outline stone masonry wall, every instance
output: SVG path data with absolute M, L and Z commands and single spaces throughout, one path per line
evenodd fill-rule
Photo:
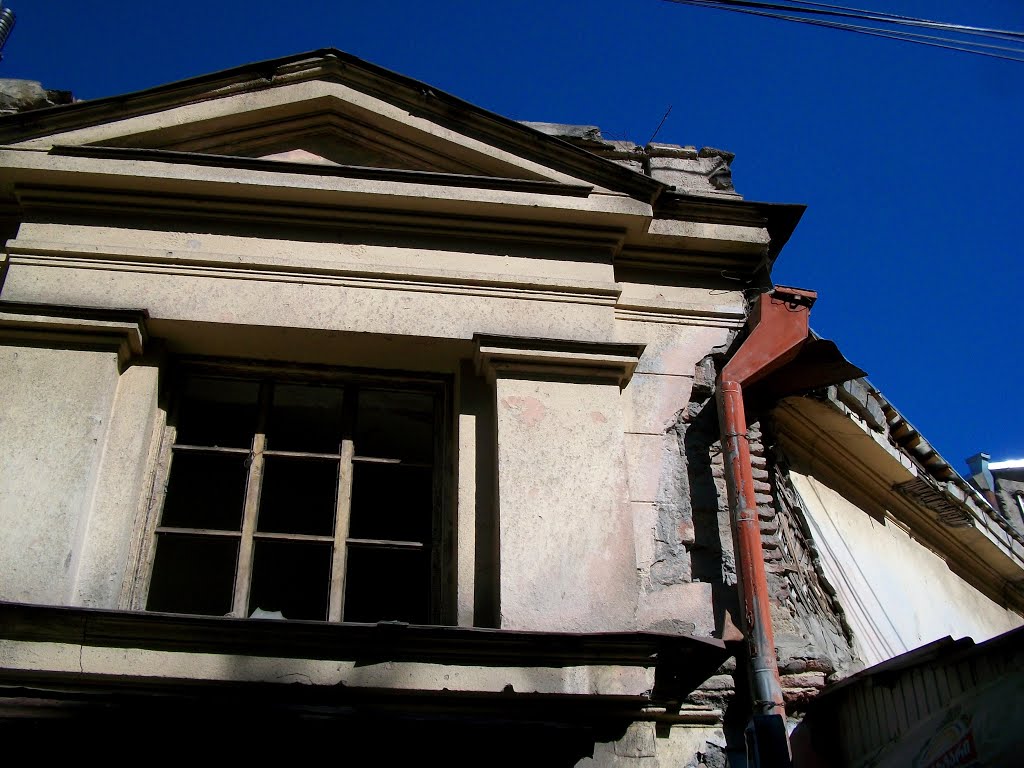
M 689 404 L 678 416 L 675 429 L 684 460 L 689 518 L 682 521 L 679 530 L 679 546 L 685 553 L 692 581 L 709 583 L 717 636 L 728 642 L 733 642 L 737 651 L 742 654 L 742 635 L 737 626 L 739 620 L 735 556 L 714 388 L 716 372 L 714 356 L 707 356 L 696 366 L 694 383 Z M 701 708 L 718 713 L 722 724 L 722 739 L 716 743 L 708 742 L 688 765 L 727 765 L 731 754 L 740 759 L 743 754 L 743 731 L 749 715 L 749 700 L 743 664 L 734 657 L 727 660 L 715 674 L 706 680 L 685 699 L 684 706 Z
M 748 426 L 754 483 L 772 606 L 776 645 L 787 707 L 796 714 L 822 689 L 830 676 L 855 670 L 859 664 L 852 650 L 851 633 L 832 589 L 823 576 L 800 502 L 787 480 L 785 459 L 774 445 L 770 425 L 755 421 Z M 710 582 L 717 632 L 726 641 L 741 641 L 735 557 L 716 402 L 714 398 L 715 359 L 710 355 L 698 364 L 689 406 L 679 413 L 674 429 L 685 461 L 685 479 L 677 487 L 686 492 L 682 513 L 660 519 L 661 568 L 652 568 L 652 580 L 668 577 Z M 687 698 L 686 704 L 721 711 L 730 748 L 736 748 L 736 735 L 745 723 L 749 705 L 743 660 L 732 658 Z M 742 643 L 737 642 L 737 650 L 742 655 Z

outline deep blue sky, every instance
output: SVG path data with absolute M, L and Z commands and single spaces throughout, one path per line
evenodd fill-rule
M 669 105 L 673 109 L 657 140 L 725 148 L 738 154 L 733 169 L 736 187 L 747 199 L 806 203 L 809 210 L 776 266 L 775 281 L 820 291 L 811 324 L 840 347 L 959 471 L 967 455 L 986 449 L 997 459 L 1024 457 L 1024 411 L 1020 404 L 1024 363 L 1018 332 L 1024 293 L 1024 220 L 1024 64 L 999 61 L 833 31 L 650 0 L 509 2 L 271 2 L 260 0 L 179 3 L 5 0 L 19 18 L 0 65 L 0 76 L 35 79 L 85 99 L 129 92 L 250 62 L 328 46 L 336 47 L 515 119 L 597 124 L 607 137 L 647 142 Z M 850 0 L 861 7 L 976 25 L 1024 30 L 1024 3 L 1019 0 Z

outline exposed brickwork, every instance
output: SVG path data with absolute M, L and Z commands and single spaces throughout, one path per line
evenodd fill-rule
M 762 432 L 758 424 L 757 461 L 756 477 L 769 484 L 771 503 L 759 504 L 769 586 L 773 599 L 773 617 L 780 670 L 787 704 L 798 711 L 823 687 L 829 675 L 846 672 L 859 666 L 852 648 L 852 634 L 841 608 L 821 569 L 815 544 L 811 538 L 801 500 L 789 482 L 785 458 L 776 446 L 765 448 Z

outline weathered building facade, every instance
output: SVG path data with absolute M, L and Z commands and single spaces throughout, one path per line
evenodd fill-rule
M 990 461 L 990 455 L 982 452 L 967 459 L 970 482 L 989 502 L 994 508 L 1000 511 L 1004 519 L 1018 531 L 1024 532 L 1024 460 L 1014 459 L 994 462 Z
M 0 284 L 0 635 L 5 722 L 47 728 L 169 717 L 179 732 L 211 732 L 210 712 L 317 739 L 387 740 L 394 755 L 434 750 L 456 759 L 673 766 L 742 759 L 750 712 L 788 706 L 792 715 L 833 676 L 947 633 L 990 636 L 1019 624 L 1022 545 L 942 462 L 914 453 L 895 411 L 867 384 L 834 385 L 861 374 L 805 328 L 813 294 L 771 287 L 770 270 L 803 208 L 745 201 L 732 189 L 729 152 L 605 141 L 595 129 L 514 122 L 330 49 L 252 65 L 117 98 L 55 106 L 0 118 L 0 214 L 6 240 Z M 802 318 L 789 346 L 739 372 L 744 347 L 775 310 Z M 877 589 L 925 574 L 956 597 L 956 609 Z M 744 387 L 749 429 L 722 430 L 735 411 L 719 402 L 730 366 Z M 747 695 L 750 668 L 778 692 L 777 702 Z

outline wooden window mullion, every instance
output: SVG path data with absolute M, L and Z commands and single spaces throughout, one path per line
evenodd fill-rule
M 358 392 L 354 386 L 345 390 L 343 404 L 343 436 L 339 466 L 339 480 L 337 493 L 335 523 L 330 586 L 328 620 L 332 622 L 341 622 L 344 615 L 345 578 L 347 557 L 347 540 L 350 528 L 353 473 L 353 457 L 355 453 L 353 438 Z
M 438 396 L 435 392 L 434 396 L 433 453 L 430 540 L 430 579 L 429 608 L 431 621 L 440 623 L 449 620 L 449 597 L 445 589 L 446 585 L 455 581 L 449 579 L 445 569 L 452 565 L 451 528 L 441 516 L 440 511 L 444 505 L 444 497 L 448 491 L 444 478 L 446 447 L 444 441 L 448 402 L 446 397 Z
M 253 563 L 254 539 L 258 514 L 260 492 L 264 467 L 264 453 L 266 446 L 266 428 L 270 405 L 272 385 L 264 380 L 260 389 L 258 424 L 253 440 L 250 456 L 251 460 L 247 480 L 242 527 L 236 572 L 232 615 L 243 618 L 247 616 Z
M 350 438 L 345 438 L 342 443 L 335 523 L 333 557 L 332 562 L 329 605 L 329 621 L 338 622 L 342 620 L 344 608 L 345 573 L 347 556 L 347 546 L 346 542 L 349 533 L 351 506 L 354 444 Z

